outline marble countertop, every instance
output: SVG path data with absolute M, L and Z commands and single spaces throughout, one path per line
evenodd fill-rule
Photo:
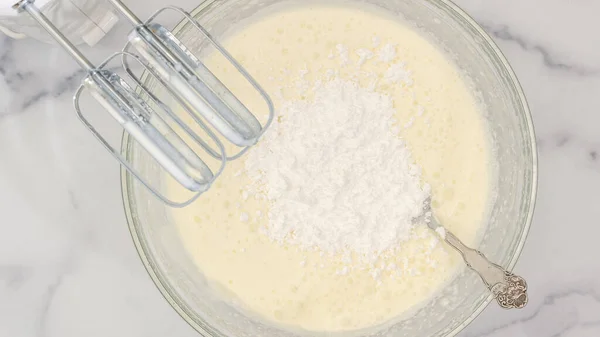
M 118 166 L 81 125 L 74 115 L 71 98 L 83 73 L 60 49 L 31 40 L 12 40 L 0 35 L 0 337 L 198 336 L 164 300 L 146 273 L 131 242 L 122 209 Z M 600 56 L 600 2 L 589 0 L 458 0 L 459 4 L 493 36 L 512 64 L 523 86 L 532 110 L 539 144 L 539 194 L 533 227 L 517 268 L 529 281 L 531 302 L 524 311 L 503 311 L 492 305 L 459 336 L 468 337 L 594 337 L 600 335 L 600 264 L 594 256 L 600 256 Z M 86 49 L 93 60 L 100 60 L 122 43 L 126 26 L 122 24 L 92 52 Z M 161 2 L 153 0 L 144 2 L 127 1 L 143 18 Z M 199 1 L 179 0 L 171 2 L 189 9 Z

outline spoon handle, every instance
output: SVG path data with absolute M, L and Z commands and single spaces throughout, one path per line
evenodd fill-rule
M 489 261 L 482 253 L 477 250 L 472 249 L 463 244 L 455 235 L 447 230 L 445 238 L 446 242 L 460 252 L 468 267 L 475 271 L 482 279 L 488 288 L 494 295 L 499 305 L 505 309 L 519 309 L 524 308 L 528 301 L 527 288 L 527 284 L 525 280 L 519 276 L 513 274 L 500 266 Z

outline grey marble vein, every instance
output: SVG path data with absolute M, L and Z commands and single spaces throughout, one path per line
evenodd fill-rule
M 511 31 L 510 27 L 503 25 L 496 25 L 484 23 L 479 23 L 490 35 L 499 40 L 515 43 L 525 50 L 535 52 L 541 55 L 544 64 L 551 69 L 567 72 L 582 76 L 592 76 L 600 74 L 600 66 L 597 68 L 591 68 L 576 64 L 567 63 L 559 60 L 546 46 L 537 44 L 533 41 L 530 41 Z
M 80 84 L 85 75 L 85 71 L 80 69 L 75 71 L 71 74 L 63 78 L 56 82 L 51 90 L 43 90 L 31 95 L 25 100 L 21 103 L 19 110 L 23 111 L 26 110 L 40 102 L 45 98 L 49 97 L 54 98 L 58 98 L 64 94 L 69 94 L 67 95 L 72 96 L 77 88 Z
M 58 290 L 61 285 L 64 278 L 64 274 L 60 274 L 57 278 L 52 284 L 48 286 L 47 290 L 41 300 L 41 307 L 39 310 L 38 318 L 36 324 L 37 329 L 36 337 L 44 337 L 46 334 L 46 327 L 49 314 L 54 300 Z
M 70 204 L 71 204 L 74 210 L 78 210 L 80 207 L 79 202 L 76 196 L 74 191 L 71 189 L 69 189 L 68 192 Z
M 0 282 L 4 282 L 5 285 L 11 289 L 15 289 L 22 285 L 31 275 L 31 269 L 25 266 L 19 265 L 0 265 Z
M 593 289 L 569 289 L 548 294 L 544 298 L 542 303 L 533 309 L 527 307 L 526 311 L 533 312 L 521 318 L 512 320 L 501 325 L 491 327 L 491 328 L 481 332 L 473 334 L 466 334 L 465 337 L 485 337 L 494 335 L 503 336 L 502 331 L 517 325 L 525 325 L 532 321 L 537 319 L 541 312 L 548 307 L 555 306 L 560 306 L 561 300 L 575 296 L 579 296 L 591 299 L 598 304 L 600 309 L 600 294 Z M 534 337 L 559 337 L 579 326 L 592 327 L 600 327 L 600 310 L 595 315 L 594 319 L 587 321 L 581 321 L 579 317 L 575 317 L 574 320 L 560 329 L 547 336 L 537 335 Z
M 567 132 L 562 131 L 543 138 L 538 137 L 536 140 L 539 152 L 544 153 L 548 151 L 557 151 L 566 147 L 570 147 L 585 154 L 585 159 L 594 165 L 599 163 L 600 141 L 600 136 L 595 139 L 586 139 L 576 134 L 575 135 Z

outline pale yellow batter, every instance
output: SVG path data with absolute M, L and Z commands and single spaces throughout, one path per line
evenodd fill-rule
M 416 162 L 423 170 L 423 179 L 432 186 L 433 208 L 438 218 L 467 244 L 475 244 L 486 209 L 490 188 L 489 153 L 484 124 L 473 96 L 450 60 L 416 31 L 378 13 L 356 8 L 311 6 L 286 8 L 265 15 L 241 27 L 225 41 L 224 45 L 266 89 L 277 105 L 284 99 L 310 99 L 310 91 L 304 92 L 295 85 L 303 77 L 308 83 L 327 78 L 328 70 L 337 70 L 346 80 L 360 73 L 355 79 L 365 86 L 376 83 L 376 90 L 393 96 L 401 128 L 400 136 L 406 140 Z M 458 255 L 439 242 L 435 233 L 425 228 L 416 229 L 420 237 L 404 244 L 400 252 L 380 263 L 399 265 L 403 271 L 386 270 L 375 278 L 364 265 L 340 276 L 341 260 L 299 250 L 295 247 L 272 242 L 257 230 L 267 224 L 268 203 L 242 193 L 249 181 L 244 172 L 244 158 L 230 163 L 216 184 L 193 205 L 173 214 L 184 244 L 201 271 L 228 297 L 260 317 L 279 324 L 311 330 L 339 331 L 365 328 L 399 318 L 425 302 L 450 280 L 462 264 Z M 402 61 L 412 75 L 413 85 L 389 83 L 383 78 L 391 63 Z M 235 90 L 237 76 L 222 60 L 211 56 L 205 61 Z M 388 43 L 395 44 L 396 61 L 384 62 L 377 57 Z M 257 96 L 241 93 L 242 98 L 251 109 L 264 108 Z M 370 49 L 375 56 L 358 68 L 358 49 Z M 336 45 L 348 48 L 349 62 L 343 67 Z M 410 120 L 411 127 L 403 127 Z

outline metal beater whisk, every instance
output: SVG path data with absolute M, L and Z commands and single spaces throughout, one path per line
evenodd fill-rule
M 259 139 L 273 120 L 274 108 L 269 96 L 229 53 L 200 25 L 187 12 L 175 7 L 166 7 L 159 10 L 146 21 L 141 21 L 121 0 L 107 0 L 135 26 L 124 49 L 114 54 L 98 66 L 94 66 L 51 22 L 34 4 L 34 0 L 22 0 L 12 7 L 19 11 L 25 11 L 34 19 L 88 72 L 74 98 L 75 109 L 80 120 L 123 166 L 156 196 L 170 206 L 181 207 L 188 205 L 209 187 L 222 171 L 227 161 L 238 158 Z M 112 147 L 109 143 L 82 114 L 79 101 L 81 95 L 86 89 L 134 139 L 181 185 L 194 194 L 188 200 L 180 202 L 171 200 L 148 182 L 119 151 Z M 253 113 L 194 55 L 166 28 L 152 21 L 165 10 L 176 11 L 203 35 L 217 51 L 229 61 L 258 92 L 265 101 L 270 115 L 263 126 Z M 143 70 L 164 86 L 169 94 L 180 104 L 215 145 L 211 146 L 142 83 L 142 79 L 134 74 L 129 64 L 129 58 L 140 64 Z M 117 74 L 105 68 L 108 63 L 116 57 L 120 57 L 133 87 Z M 210 156 L 220 161 L 220 169 L 212 170 L 195 148 L 201 148 Z M 237 154 L 227 156 L 223 143 L 212 130 L 216 130 L 223 138 L 241 149 Z M 176 132 L 170 125 L 177 125 L 181 132 Z M 131 53 L 129 49 L 134 49 L 137 53 Z

